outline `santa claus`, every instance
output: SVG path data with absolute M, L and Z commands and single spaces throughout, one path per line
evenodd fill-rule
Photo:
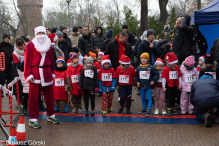
M 54 69 L 54 61 L 53 50 L 51 46 L 51 42 L 50 40 L 46 34 L 46 28 L 42 26 L 41 26 L 34 28 L 35 37 L 31 42 L 27 44 L 25 49 L 24 64 L 24 75 L 25 79 L 29 84 L 29 98 L 28 102 L 29 116 L 29 125 L 34 128 L 40 128 L 42 127 L 38 124 L 39 112 L 39 95 L 41 90 L 43 91 L 46 104 L 47 108 L 47 116 L 48 116 L 47 120 L 55 124 L 59 124 L 58 120 L 55 117 L 54 105 L 53 92 L 53 79 L 55 78 Z

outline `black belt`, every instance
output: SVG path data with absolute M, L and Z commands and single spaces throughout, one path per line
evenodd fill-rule
M 50 66 L 33 66 L 31 67 L 42 68 L 46 68 Z

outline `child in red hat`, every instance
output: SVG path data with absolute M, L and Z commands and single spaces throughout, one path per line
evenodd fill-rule
M 168 53 L 167 56 L 168 62 L 167 60 L 167 65 L 164 69 L 162 75 L 162 82 L 163 92 L 166 92 L 167 90 L 167 116 L 172 116 L 172 114 L 178 114 L 178 113 L 175 107 L 175 99 L 177 95 L 177 86 L 181 91 L 182 81 L 181 79 L 182 75 L 179 66 L 177 65 L 178 61 L 178 60 L 174 52 L 170 52 L 172 53 Z M 167 82 L 167 86 L 166 88 L 166 84 Z
M 79 62 L 79 58 L 77 53 L 73 52 L 71 58 L 70 56 L 71 62 L 69 66 L 68 65 L 67 74 L 67 82 L 68 88 L 70 92 L 71 96 L 71 104 L 73 107 L 72 114 L 81 114 L 82 112 L 81 102 L 83 91 L 80 89 L 78 89 L 80 73 L 81 73 L 83 69 L 83 64 L 82 66 Z
M 111 65 L 111 63 L 109 55 L 105 55 L 107 56 L 102 56 L 102 63 L 101 61 L 102 66 L 98 74 L 99 86 L 99 92 L 103 93 L 102 94 L 102 116 L 105 117 L 107 112 L 110 113 L 112 113 L 113 112 L 111 107 L 112 105 L 113 95 L 114 89 L 115 91 L 116 81 L 116 74 L 114 69 Z M 106 113 L 106 104 L 108 98 L 107 111 Z
M 118 79 L 118 85 L 120 86 L 116 88 L 120 90 L 120 105 L 118 113 L 122 113 L 125 101 L 126 101 L 126 105 L 127 107 L 126 112 L 127 114 L 131 114 L 130 109 L 131 104 L 132 90 L 132 85 L 135 85 L 135 79 L 136 75 L 134 67 L 130 65 L 131 63 L 130 58 L 127 56 L 123 54 L 122 54 L 120 59 L 119 61 L 121 65 L 117 68 L 116 72 L 116 76 Z M 136 85 L 135 88 L 136 90 Z

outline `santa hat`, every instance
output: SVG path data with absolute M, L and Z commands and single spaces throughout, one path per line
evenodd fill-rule
M 119 61 L 120 64 L 130 64 L 131 62 L 129 57 L 123 54 L 122 54 Z
M 98 54 L 98 56 L 104 56 L 104 53 L 100 51 Z
M 170 53 L 167 53 L 164 58 L 164 62 L 168 61 L 168 54 Z
M 74 52 L 70 52 L 69 55 L 70 58 Z
M 159 64 L 163 66 L 164 66 L 163 60 L 159 58 L 158 57 L 154 65 L 155 67 L 158 63 Z
M 91 52 L 89 52 L 89 56 L 93 57 L 92 58 L 96 57 L 96 54 Z
M 205 56 L 201 56 L 200 58 L 199 56 L 199 60 L 200 60 L 205 63 Z
M 88 58 L 90 56 L 86 55 L 85 54 L 84 58 Z
M 170 52 L 172 53 L 168 53 L 167 58 L 168 56 L 168 64 L 171 64 L 169 65 L 173 64 L 178 63 L 178 60 L 175 54 L 173 53 L 175 52 Z
M 110 56 L 108 55 L 104 55 L 106 56 L 102 56 L 102 60 L 101 64 L 103 65 L 105 63 L 110 63 L 111 64 Z
M 72 55 L 70 57 L 71 61 L 78 57 L 77 53 L 73 52 L 72 51 Z
M 42 26 L 39 26 L 34 29 L 34 31 L 36 37 L 37 33 L 42 32 L 46 34 L 46 27 Z
M 57 35 L 54 33 L 53 33 L 48 36 L 52 43 L 56 42 L 58 39 Z
M 64 58 L 61 56 L 57 59 L 56 64 L 59 62 L 63 63 L 64 66 L 66 66 Z

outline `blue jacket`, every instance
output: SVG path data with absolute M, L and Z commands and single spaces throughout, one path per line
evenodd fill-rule
M 155 67 L 151 65 L 150 64 L 147 68 L 143 68 L 140 66 L 138 66 L 136 70 L 137 70 L 136 73 L 136 82 L 140 82 L 141 89 L 142 88 L 146 88 L 144 89 L 153 88 L 153 84 L 151 87 L 150 82 L 152 81 L 157 82 L 157 81 L 159 78 L 159 74 Z M 147 79 L 140 79 L 139 74 L 140 71 L 150 71 L 150 76 L 149 80 Z
M 196 106 L 208 109 L 212 108 L 219 107 L 219 81 L 216 80 L 212 78 L 204 78 L 199 80 L 198 80 L 195 82 L 193 84 L 191 88 L 190 98 L 190 102 L 195 106 Z

